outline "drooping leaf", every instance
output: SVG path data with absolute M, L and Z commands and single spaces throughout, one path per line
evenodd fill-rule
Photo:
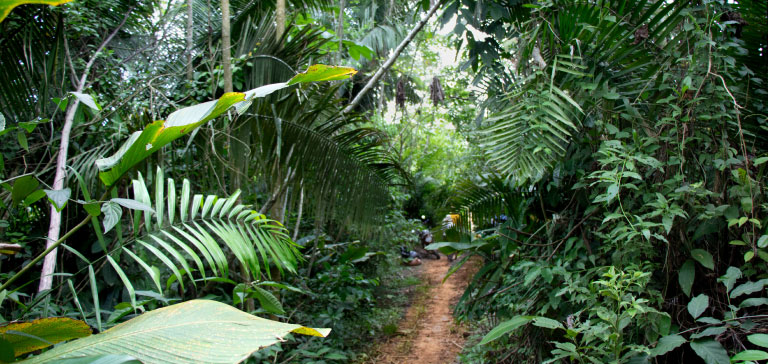
M 706 364 L 730 364 L 730 359 L 727 352 L 720 343 L 714 340 L 703 340 L 701 341 L 693 341 L 690 345 L 696 354 L 703 359 Z
M 17 356 L 41 349 L 57 343 L 77 338 L 81 338 L 91 335 L 91 329 L 85 322 L 68 318 L 60 317 L 45 318 L 27 322 L 14 322 L 0 328 L 0 332 L 5 340 L 9 342 L 13 347 L 14 355 Z
M 71 188 L 65 188 L 61 190 L 44 190 L 45 194 L 47 195 L 48 199 L 53 205 L 57 211 L 61 211 L 66 205 L 68 201 L 71 194 Z
M 533 320 L 534 316 L 517 316 L 507 321 L 503 322 L 497 326 L 485 335 L 479 344 L 480 345 L 484 345 L 495 340 L 512 331 L 528 323 Z
M 660 338 L 656 346 L 651 351 L 651 356 L 657 356 L 666 354 L 666 353 L 675 349 L 688 341 L 680 335 L 674 334 Z
M 743 275 L 740 269 L 731 266 L 727 270 L 726 274 L 717 280 L 721 282 L 726 286 L 727 292 L 730 292 L 733 288 L 736 282 Z
M 289 333 L 295 333 L 323 337 L 327 336 L 331 329 L 315 329 L 263 319 L 243 312 L 223 303 L 204 300 L 193 300 L 148 312 L 110 329 L 102 333 L 61 345 L 47 352 L 24 361 L 28 364 L 43 363 L 53 359 L 64 359 L 84 356 L 109 354 L 133 356 L 142 362 L 159 364 L 168 363 L 196 362 L 213 363 L 237 363 L 247 358 L 252 353 L 264 347 L 277 343 Z
M 736 298 L 742 295 L 746 294 L 750 294 L 761 291 L 764 287 L 767 282 L 768 284 L 768 279 L 764 279 L 756 282 L 746 282 L 734 288 L 730 293 L 730 298 Z
M 158 120 L 147 126 L 144 130 L 133 133 L 118 151 L 110 157 L 97 160 L 96 164 L 100 171 L 99 176 L 103 183 L 108 186 L 112 185 L 127 171 L 150 155 L 175 139 L 188 134 L 201 125 L 221 115 L 238 103 L 251 101 L 255 98 L 264 97 L 276 91 L 297 83 L 311 82 L 335 79 L 346 77 L 356 71 L 349 68 L 319 65 L 310 67 L 306 72 L 297 75 L 287 82 L 267 85 L 245 92 L 237 92 L 225 93 L 220 99 L 184 108 L 176 111 L 169 115 L 166 121 Z
M 68 2 L 72 0 L 0 0 L 0 23 L 7 17 L 11 10 L 17 6 L 24 4 L 42 4 L 54 6 L 60 5 Z
M 714 269 L 714 263 L 713 258 L 711 254 L 705 250 L 701 249 L 692 249 L 691 254 L 692 258 L 699 262 L 703 266 L 711 270 Z
M 692 299 L 688 304 L 687 309 L 688 307 L 688 312 L 692 315 L 694 319 L 698 318 L 707 308 L 709 304 L 709 297 L 704 294 L 700 294 Z
M 678 273 L 678 280 L 681 287 L 686 296 L 690 297 L 692 287 L 695 277 L 695 265 L 693 261 L 689 259 L 682 265 L 680 270 Z
M 291 85 L 301 83 L 325 81 L 338 80 L 346 79 L 357 73 L 356 69 L 349 67 L 339 67 L 317 64 L 309 67 L 305 72 L 297 74 L 287 82 L 287 85 Z

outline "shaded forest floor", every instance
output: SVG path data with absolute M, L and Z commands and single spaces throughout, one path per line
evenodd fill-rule
M 439 364 L 454 363 L 464 344 L 466 328 L 455 323 L 452 314 L 453 306 L 463 293 L 476 268 L 476 264 L 472 262 L 467 263 L 443 283 L 443 279 L 451 267 L 451 263 L 444 256 L 439 260 L 423 259 L 423 265 L 415 268 L 424 285 L 424 289 L 415 295 L 411 304 L 407 309 L 404 317 L 398 326 L 396 333 L 378 345 L 372 355 L 373 359 L 366 363 L 393 364 Z

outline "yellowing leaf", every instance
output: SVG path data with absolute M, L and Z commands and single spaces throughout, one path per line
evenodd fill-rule
M 45 318 L 27 322 L 14 322 L 0 328 L 0 332 L 5 340 L 13 345 L 14 355 L 17 356 L 47 347 L 60 342 L 91 335 L 91 329 L 85 322 L 68 318 Z
M 72 0 L 0 0 L 0 23 L 7 17 L 11 10 L 17 6 L 24 4 L 41 4 L 55 6 L 63 4 L 68 2 Z
M 347 79 L 357 73 L 356 69 L 349 67 L 343 67 L 329 66 L 320 64 L 316 64 L 309 67 L 305 72 L 297 74 L 287 82 L 287 85 L 291 85 L 299 83 L 313 82 L 337 80 Z

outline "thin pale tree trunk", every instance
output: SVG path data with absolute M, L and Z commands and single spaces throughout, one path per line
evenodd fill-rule
M 394 63 L 405 48 L 415 37 L 431 17 L 443 3 L 446 0 L 442 0 L 437 2 L 430 8 L 428 12 L 416 25 L 402 42 L 398 46 L 390 57 L 376 72 L 366 85 L 344 109 L 342 113 L 347 113 L 353 110 L 362 100 L 365 94 L 371 90 L 384 74 Z
M 186 76 L 188 81 L 192 81 L 193 79 L 192 51 L 193 47 L 193 28 L 194 24 L 193 15 L 193 0 L 187 0 L 187 7 L 186 40 L 186 53 L 187 57 Z
M 79 99 L 75 98 L 69 103 L 65 116 L 64 123 L 61 133 L 61 142 L 59 148 L 55 170 L 55 175 L 52 190 L 63 190 L 66 177 L 66 165 L 68 157 L 68 149 L 72 127 L 76 111 L 79 104 Z M 121 23 L 108 36 L 99 46 L 86 65 L 76 87 L 76 92 L 82 92 L 86 84 L 89 73 L 95 61 L 105 47 L 111 41 L 127 20 L 133 9 L 132 7 L 126 14 Z M 52 286 L 53 275 L 57 261 L 57 249 L 53 249 L 45 257 L 42 268 L 38 292 L 49 290 Z M 52 204 L 50 215 L 50 221 L 46 245 L 46 249 L 49 248 L 59 240 L 62 221 L 62 214 Z
M 276 23 L 276 39 L 280 39 L 285 32 L 286 18 L 286 4 L 285 0 L 277 0 L 276 5 L 275 19 Z
M 298 210 L 297 219 L 295 226 L 294 231 L 292 238 L 295 241 L 298 237 L 300 225 L 301 222 L 303 209 L 304 193 L 303 183 L 302 182 L 300 189 L 300 194 Z

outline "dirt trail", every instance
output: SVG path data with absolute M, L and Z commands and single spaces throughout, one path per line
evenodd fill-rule
M 399 335 L 391 338 L 380 346 L 377 350 L 378 354 L 372 363 L 387 364 L 447 364 L 454 363 L 465 341 L 464 335 L 465 329 L 455 324 L 452 314 L 453 305 L 463 293 L 466 286 L 472 275 L 475 266 L 471 261 L 463 266 L 443 283 L 441 283 L 451 266 L 444 255 L 440 260 L 423 259 L 424 264 L 418 268 L 422 279 L 428 286 L 428 290 L 425 294 L 415 298 L 415 302 L 408 308 L 404 319 L 399 326 Z

